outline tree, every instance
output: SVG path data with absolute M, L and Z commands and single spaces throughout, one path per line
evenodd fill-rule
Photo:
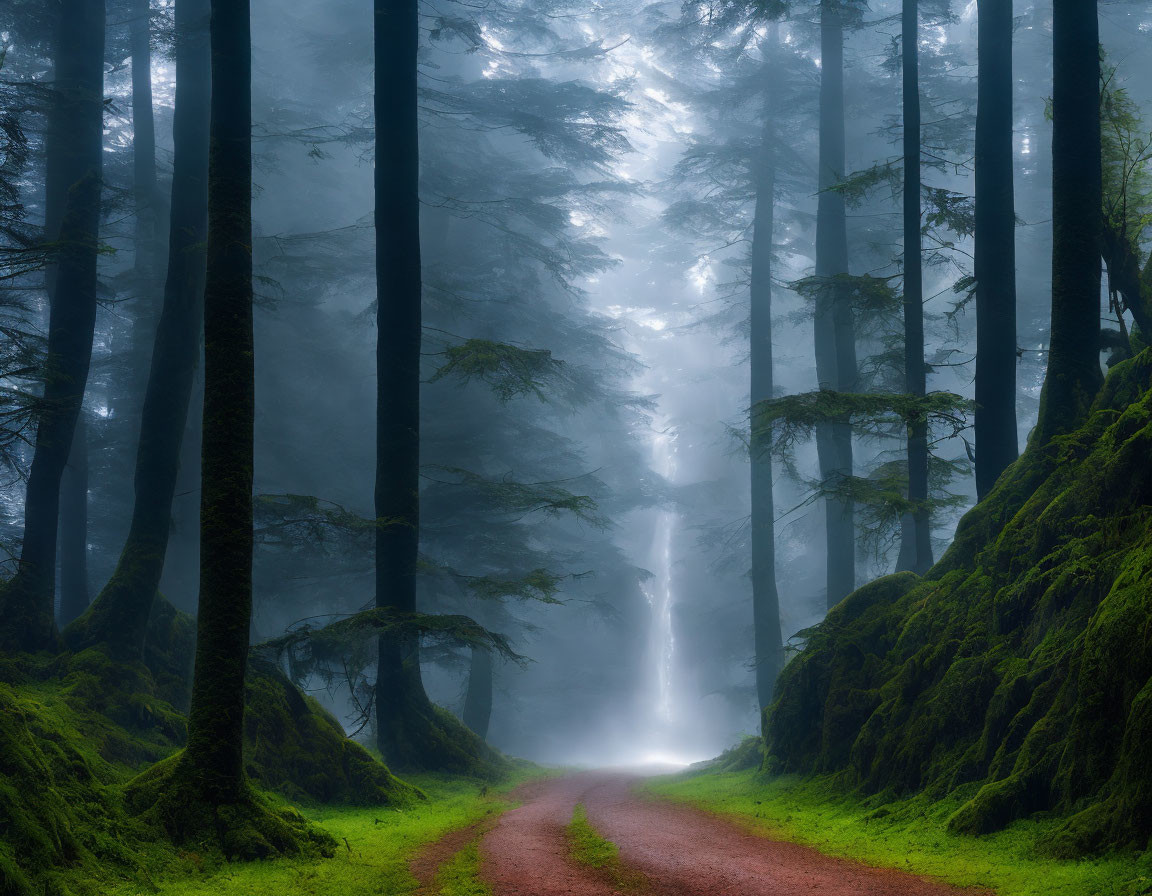
M 376 539 L 376 607 L 415 612 L 419 542 L 420 384 L 420 351 L 422 331 L 422 278 L 420 249 L 419 158 L 417 68 L 419 12 L 416 0 L 374 0 L 376 161 L 375 174 L 378 313 L 377 372 Z M 439 729 L 435 711 L 424 690 L 420 671 L 418 642 L 412 634 L 381 635 L 376 690 L 378 745 L 388 764 L 400 769 L 434 766 L 442 758 L 436 744 L 426 739 Z
M 783 667 L 783 644 L 775 565 L 775 509 L 770 434 L 753 425 L 750 436 L 752 577 L 756 678 L 758 706 L 762 708 L 771 704 L 778 674 Z M 755 165 L 756 202 L 752 237 L 750 293 L 750 391 L 751 407 L 774 397 L 772 305 L 776 175 L 773 93 L 769 85 L 769 101 L 766 105 L 760 155 Z M 764 44 L 764 53 L 775 51 L 776 40 Z M 765 65 L 765 77 L 771 80 L 773 69 Z
M 174 151 L 168 266 L 162 313 L 158 324 L 139 433 L 135 478 L 135 496 L 131 527 L 114 574 L 94 602 L 86 618 L 65 631 L 65 639 L 74 649 L 101 642 L 120 655 L 138 656 L 142 648 L 149 615 L 162 574 L 171 530 L 171 515 L 190 400 L 200 351 L 204 293 L 204 251 L 208 213 L 208 165 L 211 58 L 208 30 L 209 0 L 178 0 L 175 6 L 176 48 L 176 85 L 173 129 Z
M 1100 77 L 1099 28 L 1096 0 L 1055 0 L 1053 10 L 1053 271 L 1050 351 L 1035 438 L 1039 445 L 1074 428 L 1085 417 L 1102 381 L 1099 358 L 1102 225 L 1102 162 L 1100 132 Z
M 195 672 L 184 761 L 207 803 L 218 805 L 240 802 L 248 792 L 243 760 L 244 681 L 247 665 L 252 601 L 254 374 L 251 200 L 252 192 L 250 3 L 246 0 L 211 0 L 212 85 L 209 166 L 207 271 L 204 300 L 205 392 L 202 457 L 201 538 L 202 550 Z
M 1017 458 L 1016 375 L 1017 364 L 1015 215 L 1013 157 L 1013 0 L 978 0 L 978 103 L 975 142 L 975 217 L 974 274 L 976 281 L 977 335 L 975 385 L 976 486 L 978 498 L 985 498 L 1005 468 Z
M 846 4 L 840 0 L 820 0 L 820 49 L 821 57 L 819 127 L 820 136 L 815 276 L 824 282 L 816 299 L 815 338 L 817 373 L 821 387 L 850 393 L 856 390 L 857 370 L 854 319 L 850 301 L 840 277 L 849 273 L 846 215 L 844 197 L 835 189 L 845 176 L 845 120 L 843 59 Z M 832 495 L 825 501 L 827 554 L 826 568 L 827 602 L 830 609 L 855 589 L 855 516 L 852 498 Z M 826 482 L 851 479 L 853 471 L 852 429 L 847 421 L 824 423 L 816 430 L 821 477 Z
M 919 65 L 919 17 L 918 0 L 903 0 L 902 10 L 903 158 L 904 173 L 903 196 L 904 270 L 904 372 L 906 393 L 922 398 L 926 395 L 922 222 L 921 201 L 921 119 Z M 932 566 L 931 523 L 929 504 L 929 460 L 927 419 L 915 418 L 907 429 L 908 497 L 911 508 L 902 518 L 902 544 L 897 568 L 922 574 Z
M 51 646 L 55 640 L 54 591 L 61 479 L 69 457 L 89 371 L 97 305 L 97 268 L 103 157 L 103 90 L 105 5 L 103 0 L 66 0 L 60 5 L 55 52 L 56 66 L 47 142 L 45 228 L 53 247 L 54 262 L 49 279 L 50 306 L 48 348 L 34 454 L 25 497 L 24 535 L 18 571 L 0 593 L 1 641 L 6 649 L 36 650 Z

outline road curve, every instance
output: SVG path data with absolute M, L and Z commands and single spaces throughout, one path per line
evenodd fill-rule
M 630 892 L 652 896 L 956 896 L 960 889 L 898 871 L 873 868 L 822 854 L 810 848 L 757 836 L 723 819 L 695 809 L 638 795 L 634 789 L 640 775 L 598 770 L 536 782 L 517 793 L 523 805 L 503 815 L 481 838 L 482 876 L 496 896 L 613 896 L 618 893 L 608 876 L 571 861 L 565 831 L 576 803 L 584 803 L 591 826 L 619 847 L 621 860 L 628 869 L 642 872 L 648 885 Z

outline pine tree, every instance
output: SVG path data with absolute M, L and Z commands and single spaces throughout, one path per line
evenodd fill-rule
M 7 650 L 37 650 L 51 646 L 55 641 L 54 598 L 61 479 L 70 454 L 89 371 L 97 305 L 97 269 L 103 158 L 104 0 L 66 0 L 60 5 L 55 52 L 56 63 L 46 156 L 46 231 L 53 246 L 54 263 L 49 276 L 50 315 L 44 389 L 36 433 L 35 450 L 26 490 L 24 532 L 18 571 L 0 593 L 0 641 Z
M 1016 402 L 1017 339 L 1016 334 L 1016 277 L 1013 122 L 1013 0 L 978 0 L 978 101 L 975 155 L 975 219 L 974 274 L 976 281 L 977 336 L 975 383 L 976 482 L 978 498 L 987 495 L 1004 469 L 1018 457 Z
M 1085 417 L 1103 379 L 1099 360 L 1101 324 L 1102 160 L 1100 137 L 1100 81 L 1099 26 L 1096 0 L 1055 0 L 1053 10 L 1053 270 L 1050 350 L 1037 428 L 1033 437 L 1041 444 L 1076 427 Z

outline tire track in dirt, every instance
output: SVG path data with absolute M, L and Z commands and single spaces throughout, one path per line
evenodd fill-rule
M 757 836 L 722 818 L 689 807 L 642 796 L 633 791 L 640 775 L 598 770 L 533 783 L 515 794 L 523 804 L 500 817 L 481 839 L 482 876 L 496 896 L 619 896 L 620 892 L 595 869 L 583 867 L 572 860 L 565 830 L 577 802 L 585 804 L 589 821 L 599 834 L 618 845 L 623 866 L 640 872 L 649 883 L 641 892 L 655 896 L 956 896 L 960 893 L 973 893 L 896 870 L 878 869 L 822 854 L 810 848 Z M 433 847 L 436 857 L 448 858 L 443 847 Z M 422 861 L 421 869 L 428 875 L 429 861 Z

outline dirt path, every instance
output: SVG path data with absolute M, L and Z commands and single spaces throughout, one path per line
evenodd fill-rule
M 625 867 L 643 872 L 649 883 L 641 892 L 655 896 L 942 896 L 956 896 L 959 890 L 896 871 L 875 869 L 823 855 L 808 848 L 755 836 L 720 818 L 690 808 L 643 797 L 632 791 L 639 776 L 612 772 L 588 772 L 537 783 L 521 792 L 522 806 L 505 814 L 481 840 L 484 878 L 497 896 L 612 896 L 617 892 L 601 873 L 576 865 L 569 857 L 565 829 L 576 803 L 585 803 L 590 823 L 601 835 L 617 844 Z

